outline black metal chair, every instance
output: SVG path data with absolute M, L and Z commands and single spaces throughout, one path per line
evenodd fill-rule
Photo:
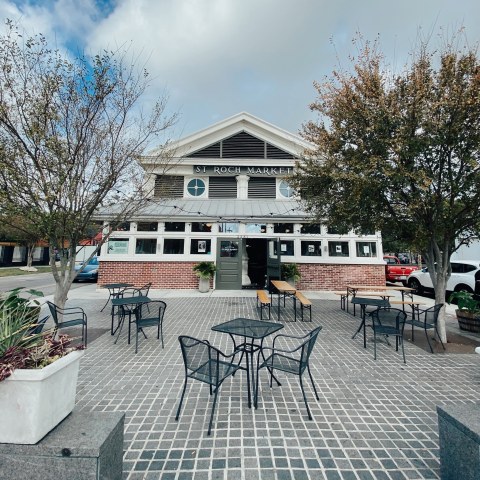
M 262 353 L 263 361 L 260 365 L 260 354 L 257 358 L 257 370 L 254 405 L 257 407 L 258 399 L 259 371 L 263 368 L 267 368 L 270 373 L 270 387 L 272 387 L 273 371 L 278 370 L 289 374 L 298 375 L 301 388 L 309 419 L 312 420 L 311 414 L 304 388 L 303 381 L 303 374 L 307 369 L 317 400 L 319 399 L 315 384 L 310 370 L 309 361 L 311 353 L 317 339 L 319 333 L 324 327 L 320 326 L 302 336 L 294 336 L 283 334 L 279 334 L 274 337 L 272 347 L 262 347 Z M 272 351 L 266 359 L 264 355 L 266 351 Z M 277 346 L 278 342 L 281 342 L 283 349 Z
M 435 332 L 444 350 L 445 350 L 445 346 L 442 341 L 440 335 L 438 331 L 438 318 L 441 310 L 444 304 L 437 304 L 432 307 L 425 309 L 415 308 L 415 319 L 407 319 L 405 323 L 412 326 L 412 342 L 414 339 L 414 327 L 416 327 L 424 329 L 427 340 L 431 353 L 433 353 L 433 349 L 428 335 L 428 330 L 432 329 L 436 331 Z
M 403 339 L 403 335 L 407 314 L 401 310 L 393 308 L 379 308 L 370 313 L 372 320 L 372 327 L 374 334 L 374 359 L 376 360 L 376 355 L 377 335 L 381 335 L 387 337 L 387 342 L 389 345 L 388 337 L 395 337 L 396 345 L 396 351 L 398 351 L 398 344 L 401 343 L 403 358 L 405 364 L 406 362 Z
M 162 301 L 153 301 L 141 304 L 134 310 L 135 314 L 136 334 L 135 354 L 138 350 L 138 335 L 141 331 L 145 338 L 147 338 L 144 332 L 144 328 L 155 326 L 157 326 L 157 338 L 159 340 L 161 336 L 162 348 L 164 348 L 163 330 L 163 320 L 166 307 L 166 303 Z M 148 310 L 149 317 L 145 316 L 145 311 Z M 150 307 L 152 310 L 153 314 L 151 314 Z
M 135 312 L 139 305 L 126 305 L 121 305 L 119 309 L 120 315 L 119 323 L 126 320 L 125 319 L 128 315 L 128 344 L 130 344 L 131 338 L 131 325 L 133 321 L 131 317 L 135 315 Z M 140 289 L 131 287 L 126 287 L 121 293 L 121 298 L 129 298 L 143 295 Z
M 82 343 L 87 347 L 87 317 L 84 311 L 81 307 L 61 308 L 49 301 L 46 301 L 55 324 L 54 333 L 55 336 L 59 329 L 80 325 L 82 326 Z
M 140 294 L 140 295 L 148 297 L 150 289 L 152 285 L 152 282 L 150 282 L 145 285 L 139 288 Z M 148 305 L 147 308 L 148 312 L 150 312 Z
M 182 393 L 176 415 L 175 420 L 178 421 L 187 385 L 188 378 L 208 384 L 211 396 L 214 392 L 214 396 L 209 425 L 207 434 L 210 435 L 211 431 L 217 398 L 219 388 L 225 379 L 235 374 L 239 369 L 247 371 L 247 376 L 248 394 L 250 400 L 250 379 L 247 369 L 233 362 L 236 353 L 227 355 L 211 345 L 207 340 L 201 340 L 187 336 L 180 336 L 179 340 L 181 347 L 185 370 L 185 379 Z
M 36 322 L 29 328 L 27 333 L 29 336 L 32 335 L 39 335 L 42 331 L 46 322 L 50 317 L 50 315 L 46 315 L 46 316 Z

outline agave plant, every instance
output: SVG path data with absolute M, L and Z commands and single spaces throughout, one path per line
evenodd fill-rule
M 40 304 L 33 296 L 40 297 L 44 295 L 41 291 L 31 290 L 24 291 L 31 296 L 27 298 L 21 296 L 22 288 L 17 288 L 6 292 L 5 296 L 0 300 L 0 360 L 11 347 L 29 348 L 43 341 L 41 335 L 30 335 L 29 332 L 36 324 L 40 310 Z
M 56 340 L 51 332 L 37 334 L 31 332 L 37 324 L 40 310 L 40 304 L 33 296 L 43 296 L 43 293 L 35 290 L 24 291 L 31 296 L 27 298 L 20 296 L 24 292 L 22 288 L 17 288 L 8 292 L 0 301 L 0 382 L 8 377 L 15 369 L 32 368 L 41 368 L 68 354 L 70 351 L 84 348 L 82 347 L 70 348 L 71 338 L 67 335 L 62 335 Z

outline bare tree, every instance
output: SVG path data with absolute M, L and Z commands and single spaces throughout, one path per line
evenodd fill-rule
M 105 52 L 92 58 L 82 55 L 72 59 L 58 50 L 52 50 L 44 36 L 40 35 L 24 38 L 12 22 L 7 21 L 7 30 L 0 40 L 0 214 L 24 216 L 40 236 L 49 242 L 51 267 L 56 286 L 54 302 L 63 307 L 75 275 L 74 266 L 76 248 L 90 227 L 92 218 L 98 207 L 116 204 L 117 212 L 111 223 L 124 221 L 142 206 L 150 194 L 146 188 L 146 173 L 135 161 L 158 135 L 166 135 L 176 119 L 176 115 L 166 115 L 166 100 L 165 96 L 150 105 L 148 115 L 141 108 L 140 101 L 149 85 L 149 77 L 146 71 L 139 70 L 126 51 Z M 168 166 L 168 160 L 160 151 L 158 163 Z M 59 264 L 55 262 L 55 251 L 62 253 Z

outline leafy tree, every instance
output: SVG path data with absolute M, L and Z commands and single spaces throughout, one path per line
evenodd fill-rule
M 49 242 L 51 267 L 56 286 L 54 301 L 63 308 L 74 276 L 74 263 L 77 245 L 88 235 L 96 208 L 116 204 L 116 213 L 109 225 L 123 221 L 144 205 L 150 193 L 146 174 L 156 171 L 161 172 L 153 159 L 151 172 L 142 170 L 136 161 L 156 135 L 166 135 L 175 121 L 176 115 L 166 116 L 166 97 L 151 102 L 148 116 L 143 112 L 140 102 L 149 84 L 148 74 L 136 68 L 135 59 L 129 59 L 127 52 L 105 52 L 92 58 L 82 55 L 72 58 L 58 50 L 52 50 L 42 35 L 24 38 L 15 25 L 7 20 L 6 31 L 0 38 L 0 215 L 23 216 L 27 225 L 33 225 L 36 232 Z M 55 251 L 61 252 L 61 260 L 57 266 L 55 259 Z M 168 158 L 162 158 L 161 163 L 168 166 Z
M 428 42 L 420 39 L 408 65 L 399 75 L 392 72 L 378 48 L 378 43 L 360 42 L 358 58 L 352 58 L 352 70 L 339 69 L 323 82 L 314 84 L 319 96 L 309 108 L 323 117 L 317 122 L 311 121 L 304 125 L 303 134 L 314 146 L 292 180 L 310 210 L 320 219 L 360 233 L 378 229 L 396 233 L 397 239 L 409 245 L 422 254 L 430 273 L 435 290 L 435 303 L 444 303 L 446 283 L 450 275 L 450 255 L 480 230 L 480 169 L 479 158 L 480 136 L 480 67 L 476 48 L 463 47 L 457 35 L 438 51 L 430 51 Z M 442 340 L 447 340 L 443 310 L 439 328 Z

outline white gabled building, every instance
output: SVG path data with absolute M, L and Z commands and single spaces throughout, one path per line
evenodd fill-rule
M 156 150 L 140 160 L 147 171 L 152 171 L 151 179 L 154 195 L 148 206 L 119 231 L 115 233 L 101 251 L 100 284 L 124 281 L 138 285 L 152 282 L 154 288 L 194 288 L 199 284 L 191 268 L 200 261 L 216 262 L 217 270 L 213 286 L 218 289 L 262 288 L 267 286 L 267 278 L 279 278 L 279 263 L 297 263 L 302 275 L 297 287 L 307 290 L 325 290 L 342 288 L 349 283 L 383 284 L 385 280 L 381 237 L 379 233 L 361 237 L 352 234 L 339 236 L 324 225 L 312 224 L 308 215 L 301 207 L 284 177 L 291 173 L 309 144 L 299 137 L 263 121 L 247 113 L 241 113 L 186 137 L 172 145 L 175 158 L 169 162 L 174 166 L 164 175 L 161 166 L 155 167 Z M 101 218 L 108 222 L 108 212 L 102 212 Z

